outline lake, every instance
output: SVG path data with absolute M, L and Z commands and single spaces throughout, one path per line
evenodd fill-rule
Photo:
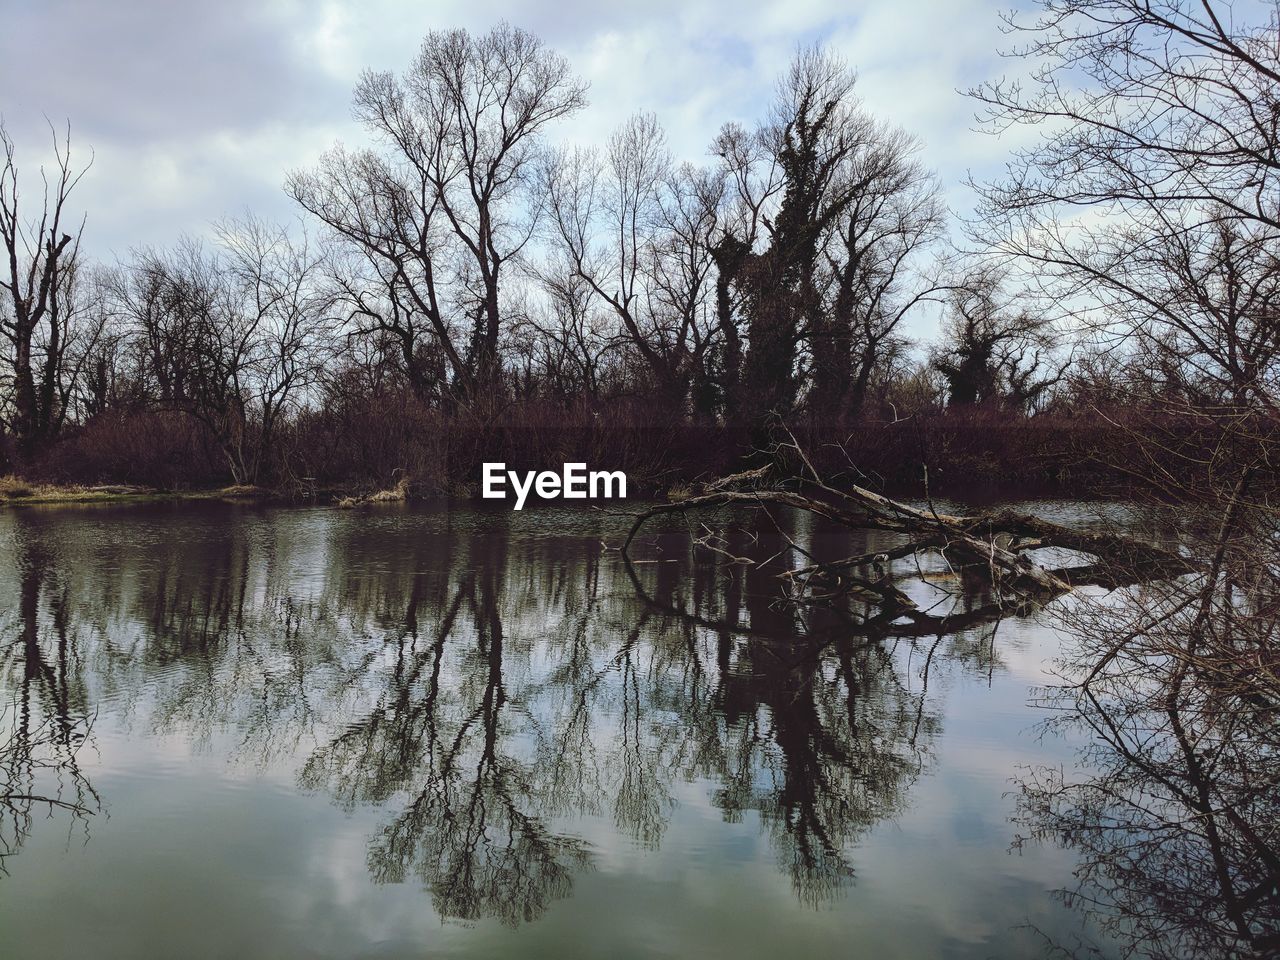
M 1043 735 L 1037 698 L 1063 642 L 1050 613 L 974 623 L 943 635 L 860 635 L 835 613 L 780 605 L 775 571 L 692 551 L 681 519 L 649 528 L 629 565 L 616 550 L 628 521 L 586 508 L 498 511 L 448 505 L 340 510 L 203 504 L 13 509 L 0 513 L 1 790 L 59 801 L 0 806 L 0 953 L 7 957 L 185 958 L 660 957 L 1031 957 L 1096 934 L 1057 895 L 1071 884 L 1076 855 L 1051 843 L 1015 844 L 1017 779 L 1025 765 L 1073 766 L 1078 743 Z M 805 517 L 783 516 L 781 528 L 748 513 L 703 516 L 727 554 L 850 554 L 898 543 L 891 534 L 849 534 Z M 904 585 L 915 599 L 963 614 L 983 599 L 938 560 Z M 1058 521 L 1088 523 L 1096 507 L 1038 504 Z

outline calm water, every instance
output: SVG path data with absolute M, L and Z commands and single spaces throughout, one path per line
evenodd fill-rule
M 66 807 L 31 806 L 29 820 L 0 806 L 0 955 L 7 957 L 976 957 L 1044 956 L 1047 939 L 1071 940 L 1080 921 L 1053 893 L 1071 882 L 1072 854 L 1049 844 L 1011 850 L 1014 778 L 1022 764 L 1073 764 L 1071 741 L 1040 737 L 1032 698 L 1061 642 L 1046 621 L 1013 618 L 940 637 L 857 637 L 835 619 L 779 607 L 773 572 L 717 566 L 689 555 L 686 535 L 650 536 L 630 569 L 615 551 L 623 521 L 587 511 L 269 509 L 189 506 L 9 510 L 0 514 L 1 787 L 61 798 Z M 731 552 L 767 555 L 787 546 L 773 526 L 746 516 L 715 522 Z M 791 518 L 788 535 L 834 557 L 876 544 Z M 962 609 L 979 601 L 938 568 L 909 586 L 915 597 Z M 1058 519 L 1085 515 L 1059 504 Z

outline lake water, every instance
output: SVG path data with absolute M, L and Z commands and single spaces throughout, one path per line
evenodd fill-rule
M 1016 779 L 1023 765 L 1073 765 L 1076 744 L 1041 734 L 1034 698 L 1062 642 L 1047 618 L 1012 617 L 939 636 L 860 636 L 836 616 L 778 605 L 775 572 L 692 555 L 681 520 L 652 528 L 629 567 L 616 550 L 627 522 L 590 510 L 488 511 L 470 508 L 278 509 L 209 504 L 8 510 L 0 514 L 0 790 L 57 797 L 63 807 L 12 801 L 0 811 L 0 956 L 17 958 L 830 957 L 1029 958 L 1081 934 L 1081 921 L 1054 893 L 1071 884 L 1074 855 L 1049 843 L 1013 847 Z M 758 516 L 708 518 L 729 554 L 794 553 L 787 538 L 834 557 L 890 544 L 783 517 L 784 534 Z M 981 601 L 937 564 L 907 586 L 914 597 L 961 611 Z M 1059 503 L 1056 518 L 1085 522 L 1087 509 Z

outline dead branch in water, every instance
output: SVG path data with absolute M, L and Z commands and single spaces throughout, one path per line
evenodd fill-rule
M 812 562 L 780 573 L 789 600 L 800 603 L 826 602 L 841 598 L 864 602 L 879 608 L 880 614 L 925 622 L 937 619 L 917 610 L 917 604 L 893 582 L 889 563 L 931 551 L 991 583 L 999 606 L 1019 607 L 1048 601 L 1081 586 L 1096 585 L 1110 588 L 1194 572 L 1196 565 L 1173 552 L 1118 534 L 1079 531 L 1027 514 L 1005 510 L 967 515 L 953 515 L 911 506 L 851 483 L 836 487 L 822 479 L 794 439 L 782 449 L 793 451 L 804 467 L 799 474 L 786 475 L 775 467 L 758 468 L 714 481 L 700 494 L 676 502 L 654 505 L 636 514 L 621 550 L 626 557 L 644 524 L 661 515 L 735 504 L 763 507 L 787 507 L 816 515 L 852 530 L 897 532 L 910 538 L 907 543 L 882 551 L 825 562 L 807 555 Z M 1061 548 L 1092 559 L 1072 566 L 1051 569 L 1038 563 L 1029 553 L 1046 548 Z M 735 555 L 734 563 L 751 562 Z

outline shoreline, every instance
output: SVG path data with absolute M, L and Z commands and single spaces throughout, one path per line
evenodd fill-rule
M 291 499 L 281 492 L 259 487 L 233 486 L 194 490 L 164 490 L 125 484 L 67 485 L 25 481 L 12 477 L 0 479 L 0 507 L 42 506 L 64 504 L 171 502 L 220 500 L 229 502 L 286 501 Z
M 467 487 L 451 492 L 416 494 L 403 485 L 381 490 L 358 490 L 348 487 L 320 488 L 306 495 L 283 489 L 243 485 L 180 490 L 167 490 L 124 484 L 77 485 L 30 482 L 11 477 L 0 478 L 0 509 L 66 505 L 173 503 L 237 503 L 290 507 L 321 506 L 336 510 L 392 504 L 464 503 L 496 506 L 496 502 L 484 500 Z M 1044 500 L 1062 500 L 1127 503 L 1140 499 L 1137 491 L 1078 490 L 1052 485 L 1007 485 L 973 484 L 960 489 L 934 489 L 933 498 L 976 507 L 993 503 Z M 687 484 L 677 484 L 667 491 L 644 485 L 620 503 L 649 504 L 683 500 Z M 924 502 L 928 498 L 918 489 L 884 488 L 883 495 Z M 525 510 L 545 506 L 554 501 L 531 499 Z M 578 505 L 592 510 L 592 501 Z

